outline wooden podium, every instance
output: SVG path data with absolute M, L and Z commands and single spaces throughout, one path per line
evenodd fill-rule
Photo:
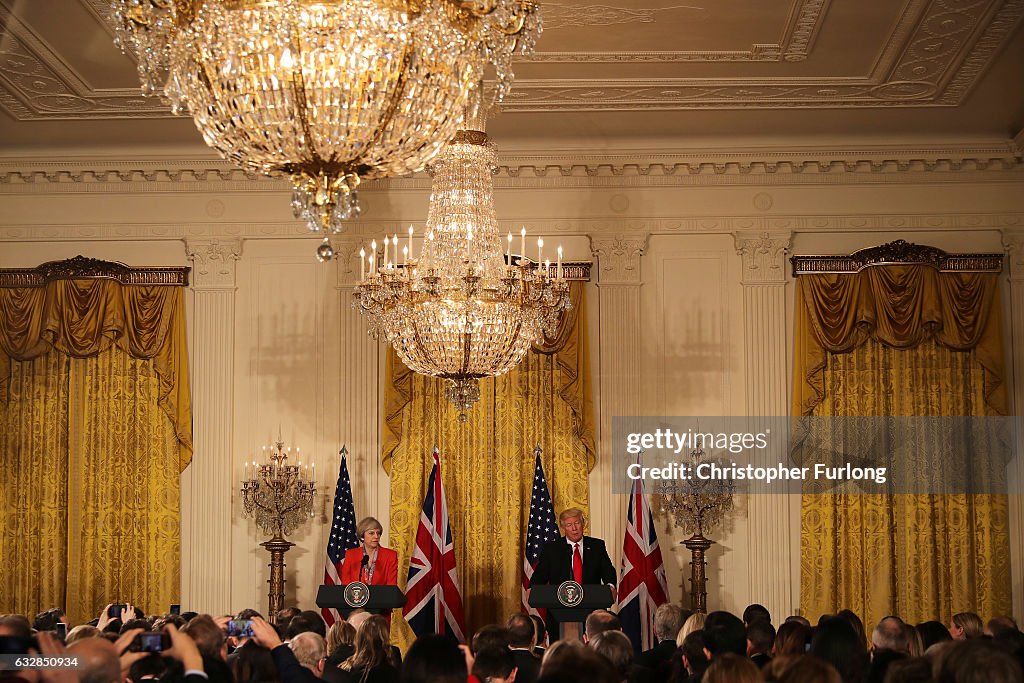
M 538 585 L 531 588 L 528 602 L 531 607 L 546 609 L 559 624 L 559 638 L 565 640 L 579 640 L 584 632 L 584 624 L 587 617 L 593 611 L 610 607 L 613 603 L 611 587 L 603 584 L 586 584 L 581 586 L 582 594 L 580 601 L 572 606 L 566 606 L 559 598 L 559 585 Z

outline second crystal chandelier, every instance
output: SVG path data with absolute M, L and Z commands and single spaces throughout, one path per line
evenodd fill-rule
M 444 396 L 460 410 L 459 420 L 466 421 L 466 410 L 480 399 L 479 378 L 504 374 L 517 366 L 533 343 L 556 330 L 561 312 L 570 307 L 569 287 L 562 270 L 560 247 L 554 260 L 543 258 L 543 241 L 539 239 L 537 263 L 525 258 L 525 228 L 517 237 L 519 256 L 513 259 L 513 234 L 504 239 L 499 233 L 494 206 L 492 177 L 497 155 L 485 132 L 461 129 L 432 165 L 432 190 L 423 247 L 418 255 L 412 254 L 412 231 L 400 257 L 398 237 L 385 237 L 382 257 L 379 261 L 376 242 L 364 253 L 362 278 L 353 295 L 355 307 L 367 315 L 371 333 L 388 341 L 408 368 L 416 372 L 448 380 Z

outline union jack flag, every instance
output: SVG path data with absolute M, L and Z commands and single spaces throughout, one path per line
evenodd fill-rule
M 417 636 L 434 633 L 448 636 L 460 642 L 465 642 L 465 629 L 461 593 L 456 570 L 456 561 L 447 507 L 440 474 L 439 452 L 436 446 L 433 452 L 433 466 L 428 479 L 427 489 L 416 537 L 415 547 L 410 562 L 406 594 L 407 601 L 403 611 L 406 620 Z
M 340 576 L 345 554 L 348 549 L 358 547 L 359 541 L 356 535 L 356 523 L 350 478 L 347 466 L 347 449 L 343 445 L 334 502 L 332 525 L 326 551 L 324 576 L 323 583 L 327 585 L 341 585 Z M 341 618 L 335 608 L 322 608 L 322 615 L 328 627 Z
M 536 614 L 544 618 L 546 610 L 540 610 L 530 607 L 527 602 L 529 582 L 545 544 L 560 537 L 553 507 L 541 462 L 541 450 L 538 445 L 535 449 L 535 468 L 527 533 L 524 551 L 522 595 L 523 610 L 531 614 Z
M 650 508 L 646 499 L 642 479 L 636 479 L 630 495 L 623 549 L 618 596 L 620 608 L 619 615 L 624 632 L 628 635 L 637 651 L 645 651 L 655 646 L 654 614 L 658 606 L 668 601 L 668 595 L 665 569 Z

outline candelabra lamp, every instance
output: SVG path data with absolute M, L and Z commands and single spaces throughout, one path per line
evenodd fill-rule
M 727 512 L 732 509 L 734 488 L 733 479 L 702 479 L 694 477 L 700 465 L 711 462 L 701 448 L 690 451 L 688 464 L 691 479 L 662 480 L 655 490 L 661 510 L 671 516 L 677 528 L 692 535 L 681 543 L 691 552 L 691 576 L 690 581 L 691 609 L 703 613 L 707 613 L 707 582 L 705 553 L 714 542 L 703 535 L 721 522 Z
M 294 450 L 298 464 L 289 464 L 288 459 L 292 452 L 279 437 L 272 448 L 263 447 L 265 463 L 246 463 L 241 492 L 245 516 L 254 516 L 258 528 L 272 537 L 260 545 L 268 550 L 271 556 L 268 600 L 271 623 L 276 623 L 276 613 L 284 607 L 285 585 L 285 553 L 295 544 L 285 539 L 286 535 L 293 533 L 313 515 L 313 501 L 316 493 L 315 466 L 303 466 L 299 457 L 299 449 Z

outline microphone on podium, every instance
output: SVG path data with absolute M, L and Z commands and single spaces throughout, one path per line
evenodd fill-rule
M 360 571 L 360 581 L 363 581 L 364 572 L 368 564 L 369 556 L 365 552 L 362 557 Z

